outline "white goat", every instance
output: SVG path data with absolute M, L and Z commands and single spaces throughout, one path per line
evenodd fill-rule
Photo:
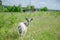
M 19 36 L 24 36 L 24 35 L 27 31 L 27 29 L 29 25 L 29 24 L 32 20 L 32 18 L 26 18 L 26 22 L 20 22 L 18 25 L 18 30 Z

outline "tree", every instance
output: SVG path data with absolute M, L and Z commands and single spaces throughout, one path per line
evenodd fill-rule
M 35 9 L 35 7 L 33 5 L 29 6 L 29 4 L 26 8 L 26 10 L 30 11 L 34 11 Z
M 0 0 L 0 12 L 3 11 L 2 1 Z
M 3 9 L 4 12 L 22 12 L 22 8 L 21 5 L 17 6 L 13 5 L 15 6 L 8 6 Z
M 0 5 L 2 5 L 2 1 L 0 0 Z
M 26 8 L 27 12 L 28 11 L 30 10 L 30 6 L 28 5 Z
M 17 12 L 18 10 L 16 6 L 14 6 L 16 5 L 12 6 L 12 10 L 10 11 L 14 12 Z
M 17 6 L 13 5 L 15 6 L 12 6 L 12 10 L 10 11 L 15 12 L 22 12 L 22 8 L 21 5 Z
M 12 12 L 12 6 L 7 6 L 7 8 L 8 12 Z
M 39 10 L 41 11 L 48 11 L 48 8 L 46 7 L 44 7 Z
M 18 12 L 22 12 L 22 8 L 20 4 L 17 8 Z
M 32 5 L 31 7 L 31 11 L 35 11 L 35 7 Z

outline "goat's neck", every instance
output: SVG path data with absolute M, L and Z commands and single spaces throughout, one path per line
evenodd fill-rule
M 27 20 L 24 24 L 27 26 L 29 26 L 30 21 L 29 23 Z

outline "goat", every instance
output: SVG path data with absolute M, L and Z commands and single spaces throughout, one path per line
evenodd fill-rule
M 31 18 L 26 18 L 26 22 L 20 22 L 18 25 L 18 32 L 19 36 L 24 36 L 24 35 L 27 31 L 27 29 L 30 23 L 33 19 Z

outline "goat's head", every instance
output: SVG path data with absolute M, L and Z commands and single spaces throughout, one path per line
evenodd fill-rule
M 34 18 L 26 18 L 27 22 L 31 22 L 33 19 Z

